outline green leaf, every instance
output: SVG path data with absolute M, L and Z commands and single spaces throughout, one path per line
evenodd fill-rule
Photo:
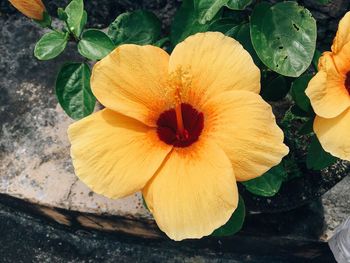
M 48 60 L 56 57 L 61 53 L 63 52 L 66 46 L 68 39 L 68 35 L 69 34 L 60 32 L 53 31 L 48 33 L 47 33 L 37 42 L 34 51 L 34 56 L 40 60 Z
M 255 51 L 251 41 L 250 32 L 250 27 L 249 23 L 245 23 L 240 25 L 239 24 L 238 28 L 234 27 L 225 34 L 231 37 L 232 37 L 241 43 L 244 48 L 249 52 L 253 59 L 255 64 L 259 65 L 261 62 Z
M 280 163 L 280 164 L 272 168 L 267 172 L 261 176 L 251 180 L 243 182 L 242 183 L 246 188 L 248 191 L 256 195 L 267 197 L 270 197 L 275 195 L 279 190 L 283 181 L 288 177 L 288 175 L 285 170 L 282 163 Z
M 78 34 L 80 34 L 77 36 L 80 36 L 84 29 L 87 22 L 87 13 L 84 9 L 83 14 L 83 16 L 77 29 Z
M 57 10 L 57 14 L 58 18 L 62 21 L 66 21 L 68 17 L 66 13 L 63 8 L 58 8 Z
M 309 134 L 313 132 L 313 126 L 314 118 L 312 118 L 310 119 L 302 125 L 302 126 L 299 131 L 299 132 L 301 135 L 305 135 Z
M 66 20 L 70 31 L 77 37 L 79 37 L 81 33 L 81 25 L 82 21 L 84 18 L 84 5 L 83 0 L 72 0 L 69 4 L 65 9 L 65 12 L 67 16 L 67 20 Z
M 243 198 L 240 195 L 238 205 L 236 209 L 226 224 L 215 230 L 212 234 L 212 236 L 219 237 L 229 236 L 233 235 L 239 231 L 242 227 L 244 222 L 245 216 L 245 206 Z
M 277 75 L 272 78 L 268 79 L 263 79 L 262 83 L 261 96 L 265 99 L 263 100 L 272 101 L 277 101 L 285 97 L 289 90 L 284 76 L 280 75 Z
M 337 161 L 337 158 L 333 156 L 324 150 L 316 136 L 313 136 L 307 155 L 306 160 L 306 164 L 308 169 L 316 170 L 320 170 L 325 168 L 333 164 Z
M 296 105 L 302 110 L 306 112 L 308 112 L 312 111 L 311 105 L 309 99 L 305 93 L 305 91 L 307 87 L 309 82 L 313 76 L 313 75 L 310 74 L 306 74 L 301 76 L 292 83 L 291 92 L 291 94 Z
M 303 7 L 299 6 L 296 2 L 291 1 L 287 1 L 271 5 L 265 2 L 256 5 L 251 16 L 251 25 L 250 29 L 253 46 L 262 62 L 269 68 L 282 75 L 293 77 L 298 77 L 310 66 L 315 50 L 317 33 L 316 26 L 316 22 L 309 11 Z
M 317 1 L 321 4 L 326 4 L 330 3 L 330 0 L 319 0 Z
M 196 9 L 198 13 L 198 21 L 200 24 L 204 24 L 211 21 L 217 14 L 221 8 L 227 4 L 229 0 L 194 0 L 194 4 Z
M 113 42 L 112 41 L 106 34 L 101 31 L 93 29 L 89 29 L 83 33 L 81 39 L 78 44 L 78 50 L 81 55 L 91 60 L 97 60 L 101 59 L 110 53 L 114 48 L 115 47 Z
M 236 10 L 243 10 L 249 5 L 252 3 L 252 0 L 232 0 L 228 1 L 227 5 L 226 5 L 229 9 Z
M 183 40 L 189 36 L 196 33 L 201 32 L 207 31 L 212 21 L 210 20 L 216 20 L 215 18 L 218 14 L 219 9 L 218 8 L 224 1 L 197 0 L 183 0 L 182 4 L 175 14 L 174 20 L 171 26 L 171 33 L 170 38 L 173 45 L 175 45 Z M 207 10 L 210 9 L 210 11 Z
M 318 64 L 319 60 L 322 55 L 322 53 L 318 50 L 316 48 L 312 61 L 312 63 L 315 70 L 318 71 Z
M 124 13 L 118 16 L 115 21 L 110 24 L 108 32 L 109 37 L 111 38 L 115 45 L 126 44 L 135 44 L 142 45 L 151 44 L 155 42 L 159 39 L 161 28 L 161 23 L 159 19 L 151 12 L 142 10 L 136 10 L 138 11 Z
M 208 30 L 209 31 L 216 31 L 225 34 L 233 28 L 238 27 L 239 25 L 235 19 L 229 18 L 222 18 L 214 21 L 209 25 Z
M 93 112 L 95 105 L 96 100 L 94 96 L 91 91 L 90 84 L 90 75 L 91 75 L 89 66 L 85 63 L 68 63 L 62 67 L 58 75 L 56 82 L 56 93 L 58 100 L 60 104 L 64 110 L 71 118 L 76 119 L 80 119 L 89 115 Z
M 153 44 L 155 46 L 163 48 L 162 47 L 167 43 L 170 41 L 169 37 L 165 37 L 157 41 Z

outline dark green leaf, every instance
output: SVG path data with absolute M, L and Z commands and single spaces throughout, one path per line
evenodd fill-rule
M 322 53 L 318 50 L 316 48 L 312 61 L 313 67 L 314 67 L 317 72 L 318 70 L 318 64 L 319 60 L 322 55 Z
M 241 25 L 237 28 L 233 28 L 225 34 L 234 38 L 241 43 L 244 48 L 249 52 L 253 59 L 255 64 L 258 65 L 261 63 L 259 58 L 256 53 L 252 44 L 250 34 L 250 27 L 249 23 L 246 23 Z
M 252 3 L 252 0 L 229 0 L 226 6 L 230 9 L 235 10 L 243 10 L 249 5 Z
M 289 156 L 284 157 L 282 161 L 286 172 L 288 176 L 284 181 L 288 181 L 293 179 L 296 178 L 304 176 L 304 174 L 300 168 L 300 166 L 296 157 L 292 155 L 295 153 L 293 152 L 294 153 L 287 155 Z
M 296 105 L 302 110 L 306 112 L 310 112 L 311 110 L 311 106 L 310 101 L 305 92 L 309 82 L 313 76 L 314 75 L 308 74 L 306 74 L 301 76 L 292 83 L 291 92 L 291 94 Z
M 300 76 L 310 65 L 315 51 L 317 31 L 316 30 L 316 22 L 309 11 L 303 7 L 299 6 L 296 2 L 288 1 L 271 5 L 265 2 L 259 4 L 255 7 L 251 17 L 251 35 L 253 46 L 262 62 L 271 69 L 282 75 L 294 77 Z
M 222 18 L 212 22 L 209 26 L 208 31 L 216 31 L 225 34 L 233 28 L 238 26 L 237 21 L 234 20 L 236 19 L 228 18 Z
M 87 116 L 93 112 L 96 100 L 94 96 L 91 91 L 90 84 L 90 70 L 89 66 L 85 63 L 70 63 L 63 66 L 60 71 L 57 78 L 56 85 L 56 93 L 58 100 L 60 104 L 64 110 L 71 118 L 76 119 L 80 119 Z
M 48 60 L 56 57 L 61 53 L 63 52 L 66 46 L 68 39 L 68 34 L 66 34 L 61 32 L 51 31 L 53 32 L 46 33 L 37 43 L 35 47 L 34 52 L 35 57 L 39 59 L 40 60 Z
M 299 105 L 293 105 L 291 108 L 291 110 L 292 114 L 293 114 L 299 117 L 303 117 L 305 118 L 310 117 L 310 114 L 307 112 L 306 112 L 299 107 L 297 106 Z
M 164 46 L 166 46 L 164 45 L 170 41 L 171 40 L 167 37 L 166 37 L 164 38 L 163 38 L 159 40 L 154 43 L 154 46 L 160 47 L 162 48 Z
M 148 11 L 139 10 L 137 11 L 124 13 L 118 16 L 115 21 L 110 24 L 108 32 L 109 37 L 111 38 L 115 45 L 126 44 L 135 44 L 142 45 L 151 44 L 155 42 L 159 39 L 161 28 L 161 23 L 157 17 L 153 13 Z
M 214 231 L 211 236 L 221 237 L 234 235 L 236 233 L 242 228 L 244 222 L 245 214 L 245 206 L 243 198 L 240 195 L 239 198 L 238 206 L 227 223 Z
M 277 75 L 272 78 L 268 79 L 263 79 L 262 83 L 261 96 L 265 99 L 263 100 L 272 101 L 277 101 L 285 97 L 289 90 L 284 76 L 280 75 Z
M 320 170 L 325 168 L 335 163 L 337 159 L 337 158 L 333 156 L 324 150 L 316 136 L 314 136 L 311 141 L 311 143 L 308 151 L 306 160 L 307 168 L 309 169 L 316 170 Z
M 67 16 L 67 20 L 66 20 L 70 31 L 77 37 L 79 37 L 81 33 L 81 25 L 82 21 L 84 18 L 84 5 L 83 0 L 72 0 L 69 4 L 65 9 L 65 12 Z
M 305 135 L 309 134 L 313 132 L 313 126 L 314 118 L 309 119 L 306 123 L 304 123 L 299 132 L 300 134 Z
M 201 32 L 207 31 L 212 21 L 210 20 L 216 20 L 214 16 L 218 14 L 219 9 L 217 9 L 219 3 L 226 2 L 224 1 L 196 0 L 183 0 L 181 7 L 177 11 L 175 15 L 174 20 L 171 26 L 171 34 L 170 38 L 173 45 L 175 45 L 183 40 L 189 36 L 196 33 Z M 211 12 L 207 12 L 211 7 Z M 216 8 L 212 8 L 213 6 Z
M 245 186 L 248 191 L 256 195 L 268 197 L 274 196 L 279 190 L 283 181 L 288 177 L 288 175 L 285 170 L 281 162 L 280 164 L 272 168 L 267 172 L 261 176 L 251 180 L 241 183 Z
M 321 4 L 326 4 L 330 3 L 331 0 L 319 0 L 317 1 Z
M 82 34 L 82 37 L 78 44 L 78 50 L 81 55 L 91 60 L 97 60 L 101 59 L 110 53 L 114 48 L 114 44 L 110 38 L 104 33 L 101 31 L 93 29 L 89 29 Z
M 66 21 L 68 17 L 66 13 L 63 8 L 58 8 L 57 11 L 58 18 L 63 21 Z

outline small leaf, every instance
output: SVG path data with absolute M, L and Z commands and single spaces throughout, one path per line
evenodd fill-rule
M 308 112 L 312 111 L 311 105 L 309 99 L 305 93 L 305 91 L 307 87 L 309 82 L 313 76 L 313 75 L 310 74 L 306 74 L 301 76 L 292 83 L 291 92 L 291 94 L 296 105 L 302 110 L 306 112 Z
M 284 76 L 280 75 L 276 75 L 269 79 L 263 79 L 262 83 L 261 96 L 265 99 L 263 100 L 272 101 L 277 101 L 285 97 L 289 90 Z
M 261 176 L 251 180 L 243 182 L 242 183 L 246 188 L 248 191 L 256 195 L 268 197 L 274 196 L 279 190 L 283 181 L 288 177 L 288 175 L 285 170 L 282 163 L 280 163 L 280 164 L 272 168 L 267 172 Z
M 89 29 L 82 34 L 82 37 L 78 44 L 78 50 L 81 55 L 91 60 L 97 60 L 101 59 L 110 53 L 114 48 L 114 44 L 110 38 L 104 33 L 101 31 L 93 29 Z
M 68 63 L 62 67 L 58 75 L 56 82 L 56 93 L 58 100 L 60 104 L 64 110 L 71 118 L 76 119 L 80 119 L 89 115 L 93 112 L 95 105 L 96 100 L 91 90 L 90 85 L 90 75 L 91 75 L 89 66 L 85 63 Z
M 57 15 L 60 20 L 65 21 L 66 21 L 68 17 L 66 13 L 63 8 L 58 8 L 57 11 Z
M 268 67 L 279 74 L 292 77 L 298 77 L 310 66 L 314 53 L 316 45 L 316 39 L 317 33 L 316 26 L 316 22 L 309 11 L 305 8 L 292 1 L 287 1 L 271 5 L 265 2 L 256 5 L 251 16 L 251 28 L 250 26 L 251 37 L 254 48 L 262 62 Z
M 233 235 L 239 231 L 240 231 L 243 225 L 245 217 L 245 206 L 243 198 L 240 195 L 238 205 L 236 209 L 226 224 L 215 230 L 212 234 L 212 236 L 219 237 L 229 236 Z
M 333 164 L 337 161 L 337 158 L 333 156 L 329 153 L 324 150 L 316 136 L 313 136 L 311 142 L 309 149 L 307 154 L 306 163 L 308 169 L 317 170 L 321 170 Z
M 227 5 L 226 5 L 229 9 L 236 10 L 243 10 L 249 5 L 252 3 L 252 0 L 232 0 L 228 1 Z
M 157 17 L 153 13 L 148 11 L 139 10 L 137 11 L 124 13 L 118 16 L 115 21 L 110 24 L 108 32 L 108 36 L 111 38 L 115 45 L 126 44 L 135 44 L 142 45 L 151 44 L 155 42 L 159 39 L 161 28 L 161 23 Z
M 61 53 L 63 52 L 66 46 L 68 40 L 68 36 L 67 32 L 66 34 L 61 32 L 51 31 L 53 32 L 46 33 L 37 43 L 35 47 L 34 52 L 35 57 L 39 59 L 40 60 L 48 60 L 56 57 Z
M 315 70 L 318 71 L 318 64 L 319 60 L 322 55 L 322 53 L 318 50 L 316 49 L 312 60 L 312 64 Z
M 154 46 L 161 47 L 161 48 L 165 46 L 165 44 L 169 42 L 171 40 L 167 37 L 165 37 L 159 40 L 154 43 Z
M 72 0 L 65 9 L 65 12 L 67 16 L 67 20 L 66 20 L 70 31 L 77 37 L 79 37 L 81 33 L 81 24 L 84 17 L 84 5 L 83 0 Z

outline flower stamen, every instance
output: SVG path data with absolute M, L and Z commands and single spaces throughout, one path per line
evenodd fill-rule
M 177 125 L 177 133 L 176 135 L 179 140 L 181 140 L 188 139 L 188 133 L 184 127 L 182 112 L 181 107 L 182 109 L 181 102 L 180 89 L 178 88 L 176 89 L 175 98 L 175 109 Z

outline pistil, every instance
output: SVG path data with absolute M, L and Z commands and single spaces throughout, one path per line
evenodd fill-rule
M 180 140 L 187 139 L 188 137 L 188 133 L 184 127 L 182 111 L 181 106 L 182 108 L 181 98 L 179 88 L 176 89 L 175 98 L 175 109 L 177 125 L 177 136 L 178 136 Z

